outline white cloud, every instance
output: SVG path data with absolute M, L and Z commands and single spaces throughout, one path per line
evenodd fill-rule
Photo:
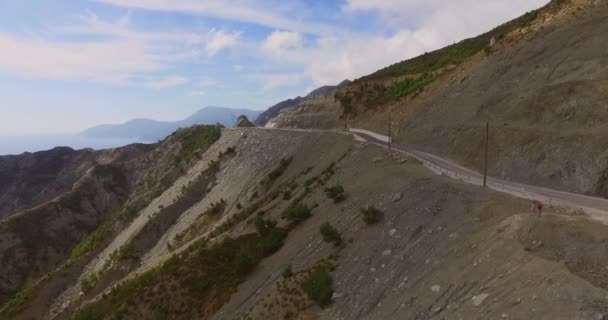
M 222 50 L 226 48 L 235 47 L 238 43 L 240 36 L 240 32 L 226 32 L 222 30 L 211 29 L 207 35 L 207 39 L 205 47 L 206 51 L 209 56 L 213 56 Z
M 193 90 L 195 91 L 191 91 L 188 95 L 192 97 L 195 97 L 202 96 L 206 93 L 204 91 L 200 90 Z
M 66 80 L 83 80 L 106 83 L 130 83 L 134 74 L 154 72 L 161 69 L 170 57 L 157 52 L 144 43 L 133 41 L 115 40 L 99 42 L 53 42 L 38 37 L 24 38 L 18 38 L 8 34 L 0 33 L 0 47 L 2 51 L 0 55 L 0 72 L 10 73 L 25 78 L 57 79 Z
M 177 86 L 182 85 L 188 82 L 188 79 L 184 77 L 180 76 L 172 75 L 173 76 L 169 76 L 145 82 L 144 85 L 146 88 L 155 89 L 163 89 Z
M 217 81 L 205 76 L 201 76 L 197 81 L 197 85 L 201 87 L 217 86 L 221 84 Z
M 265 90 L 283 86 L 291 86 L 300 84 L 307 80 L 307 76 L 302 73 L 293 72 L 295 73 L 285 73 L 263 74 L 258 74 L 247 76 L 251 79 L 261 82 Z
M 535 9 L 548 2 L 548 0 L 489 0 L 482 2 L 467 0 L 438 0 L 434 1 L 418 0 L 348 0 L 343 7 L 343 14 L 363 13 L 367 15 L 375 15 L 387 31 L 364 34 L 346 34 L 342 33 L 319 36 L 314 42 L 303 47 L 294 45 L 281 48 L 280 54 L 269 52 L 269 39 L 274 38 L 272 33 L 260 46 L 260 53 L 275 64 L 281 63 L 287 68 L 301 67 L 306 77 L 316 85 L 336 84 L 346 78 L 353 79 L 366 75 L 386 66 L 482 33 L 527 11 Z M 275 37 L 273 44 L 280 44 L 283 37 Z
M 273 28 L 298 31 L 313 34 L 325 34 L 334 32 L 336 28 L 325 24 L 313 22 L 303 21 L 300 19 L 293 19 L 294 15 L 298 14 L 298 8 L 289 8 L 289 4 L 294 2 L 277 1 L 224 0 L 174 0 L 170 1 L 164 0 L 94 0 L 94 1 L 121 7 L 143 9 L 157 11 L 176 12 L 218 18 L 228 20 L 250 23 Z
M 297 50 L 301 48 L 303 43 L 302 35 L 298 32 L 286 31 L 280 31 L 276 30 L 271 33 L 264 41 L 262 45 L 262 50 L 269 54 L 277 57 L 281 57 L 285 51 L 290 50 Z

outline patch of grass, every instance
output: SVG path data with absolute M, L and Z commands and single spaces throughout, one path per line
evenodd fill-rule
M 334 243 L 335 245 L 339 245 L 342 241 L 341 235 L 340 235 L 339 231 L 335 228 L 328 222 L 327 222 L 320 226 L 320 232 L 324 241 L 330 243 Z
M 384 216 L 384 212 L 372 206 L 365 208 L 361 209 L 363 220 L 366 224 L 371 225 L 379 223 L 383 218 Z
M 323 307 L 328 305 L 331 303 L 333 292 L 333 281 L 329 272 L 327 268 L 318 267 L 310 273 L 304 280 L 301 285 L 301 287 L 311 300 L 315 301 L 319 306 Z
M 290 207 L 285 211 L 284 216 L 290 223 L 297 225 L 311 217 L 311 212 L 309 208 L 304 204 L 300 203 L 296 203 L 295 205 L 290 205 Z
M 328 198 L 332 199 L 335 203 L 339 203 L 345 200 L 346 198 L 344 187 L 341 185 L 337 184 L 336 186 L 325 188 L 325 190 L 324 190 Z
M 221 136 L 221 129 L 217 126 L 195 126 L 175 133 L 176 137 L 181 143 L 181 147 L 178 153 L 173 158 L 174 163 L 190 162 L 196 155 L 201 156 L 200 150 L 204 148 L 208 147 L 218 140 Z

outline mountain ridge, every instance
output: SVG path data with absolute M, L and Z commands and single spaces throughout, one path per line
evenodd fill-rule
M 164 138 L 179 128 L 189 127 L 193 125 L 213 125 L 218 123 L 226 127 L 231 127 L 235 125 L 237 118 L 241 115 L 245 115 L 249 118 L 254 118 L 258 116 L 261 111 L 241 108 L 231 108 L 212 106 L 207 106 L 197 111 L 183 120 L 173 121 L 162 121 L 143 118 L 133 119 L 120 124 L 105 124 L 99 125 L 86 129 L 80 133 L 80 135 L 93 138 L 124 138 L 137 139 L 142 142 L 155 142 Z

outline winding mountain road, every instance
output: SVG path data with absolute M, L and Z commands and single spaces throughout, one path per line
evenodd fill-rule
M 567 207 L 577 209 L 582 209 L 594 219 L 608 224 L 608 199 L 594 197 L 554 190 L 550 189 L 511 181 L 493 177 L 488 177 L 487 182 L 487 187 L 500 192 L 507 193 L 520 198 L 539 200 L 549 205 Z M 477 172 L 459 165 L 450 161 L 431 154 L 409 148 L 392 143 L 391 147 L 396 151 L 404 153 L 417 159 L 434 172 L 441 174 L 469 183 L 480 186 L 483 185 L 483 175 Z M 387 148 L 388 137 L 367 130 L 351 128 L 350 133 L 354 134 L 364 140 Z

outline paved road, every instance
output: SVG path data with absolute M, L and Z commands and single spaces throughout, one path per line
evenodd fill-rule
M 488 177 L 487 186 L 492 189 L 526 199 L 536 199 L 551 205 L 560 206 L 585 210 L 592 218 L 608 224 L 608 200 L 606 199 L 559 191 L 515 182 L 492 177 Z M 434 155 L 398 145 L 392 144 L 393 149 L 407 154 L 416 158 L 436 173 L 441 174 L 473 184 L 478 185 L 483 185 L 483 177 L 480 173 Z M 351 129 L 350 131 L 365 140 L 386 147 L 387 145 L 388 137 L 369 131 L 360 129 Z

